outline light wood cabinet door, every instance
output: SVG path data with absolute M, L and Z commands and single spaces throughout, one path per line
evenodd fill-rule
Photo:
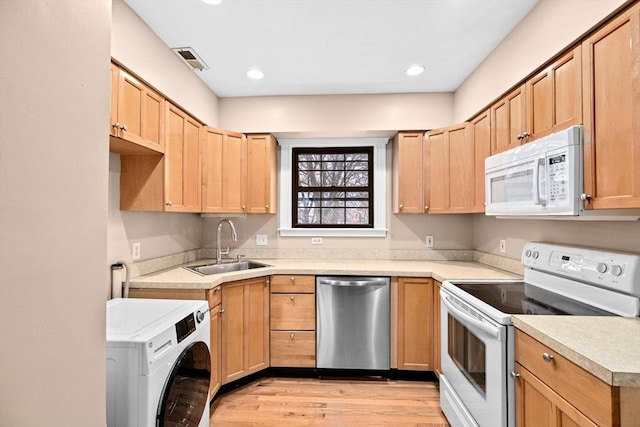
M 264 213 L 273 214 L 277 213 L 277 141 L 271 134 L 264 135 L 247 135 L 247 213 Z
M 433 372 L 439 377 L 441 373 L 441 321 L 440 292 L 442 283 L 434 279 L 433 292 Z
M 246 203 L 247 149 L 246 140 L 242 134 L 209 127 L 203 127 L 201 134 L 202 195 L 202 212 L 209 213 L 246 213 Z
M 315 294 L 271 294 L 271 330 L 315 330 L 316 317 L 315 306 Z
M 590 201 L 585 202 L 585 209 L 640 208 L 640 109 L 640 5 L 636 2 L 633 6 L 582 42 L 584 111 L 584 183 L 585 193 L 590 196 Z
M 315 276 L 311 275 L 273 275 L 271 278 L 271 293 L 315 293 Z
M 428 132 L 425 135 L 425 205 L 428 206 L 427 212 L 431 214 L 444 213 L 466 213 L 471 211 L 474 194 L 474 151 L 471 125 L 467 122 L 460 124 Z
M 471 120 L 472 134 L 474 153 L 474 189 L 473 204 L 470 212 L 485 212 L 485 200 L 486 196 L 485 189 L 485 159 L 491 155 L 491 117 L 490 110 L 487 110 L 482 113 Z
M 211 378 L 209 395 L 211 399 L 219 389 L 221 385 L 221 323 L 220 312 L 221 306 L 217 305 L 210 309 L 210 344 L 211 366 Z
M 267 278 L 258 278 L 225 284 L 222 288 L 222 302 L 221 317 L 222 339 L 222 380 L 223 384 L 236 380 L 250 374 L 269 367 L 269 291 Z
M 181 109 L 172 104 L 167 102 L 166 122 L 165 173 L 165 210 L 176 212 L 201 212 L 200 153 L 200 132 L 201 124 Z
M 424 194 L 423 177 L 423 132 L 400 132 L 393 138 L 393 213 L 423 213 L 425 210 L 423 200 Z
M 315 331 L 299 331 L 271 331 L 271 366 L 280 367 L 315 367 L 316 363 L 316 340 Z
M 581 49 L 579 45 L 564 55 L 526 82 L 527 118 L 526 132 L 529 136 L 523 141 L 529 142 L 574 125 L 582 124 L 582 72 Z
M 433 278 L 398 278 L 397 344 L 397 369 L 406 370 L 431 371 L 435 368 L 433 364 L 434 321 Z
M 522 85 L 508 94 L 491 106 L 491 121 L 492 125 L 491 134 L 491 155 L 516 147 L 522 144 L 522 135 L 525 131 L 526 115 L 525 86 Z
M 163 97 L 131 74 L 120 68 L 116 64 L 111 64 L 111 78 L 112 82 L 111 101 L 111 118 L 110 135 L 115 138 L 110 138 L 110 149 L 121 154 L 147 154 L 155 152 L 162 153 L 164 149 L 164 131 L 165 101 Z

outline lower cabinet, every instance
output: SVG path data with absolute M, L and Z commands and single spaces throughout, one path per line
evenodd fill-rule
M 434 365 L 434 280 L 430 278 L 406 278 L 400 277 L 398 281 L 397 298 L 397 331 L 396 335 L 397 349 L 397 368 L 401 370 L 434 371 Z
M 640 388 L 620 387 L 611 386 L 525 333 L 516 329 L 515 339 L 516 343 L 516 415 L 518 427 L 535 427 L 539 426 L 560 427 L 571 427 L 576 426 L 585 427 L 638 426 L 638 402 L 640 402 Z
M 434 279 L 433 294 L 433 370 L 438 377 L 440 376 L 441 372 L 441 318 L 440 295 L 440 291 L 442 283 Z
M 267 277 L 257 278 L 227 283 L 222 286 L 222 301 L 220 313 L 221 322 L 222 368 L 222 383 L 225 384 L 266 368 L 269 367 L 270 360 L 269 355 L 269 281 Z
M 315 288 L 315 276 L 299 275 L 288 276 L 282 275 L 272 275 L 271 300 L 271 366 L 278 367 L 316 367 L 316 331 Z

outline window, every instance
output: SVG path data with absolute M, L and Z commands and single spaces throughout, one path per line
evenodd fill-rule
M 365 227 L 372 228 L 374 215 L 373 208 L 373 147 L 332 147 L 328 148 L 293 148 L 292 203 L 292 227 L 297 228 L 308 227 L 314 228 L 318 227 L 335 228 Z
M 279 231 L 281 236 L 304 236 L 371 237 L 386 237 L 387 196 L 386 191 L 386 146 L 388 138 L 281 139 L 277 142 L 280 146 L 279 183 Z

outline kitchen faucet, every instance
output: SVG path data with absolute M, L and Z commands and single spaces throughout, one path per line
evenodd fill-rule
M 223 224 L 226 223 L 230 226 L 231 232 L 231 237 L 233 242 L 237 242 L 237 236 L 235 227 L 231 220 L 227 218 L 220 221 L 217 227 L 216 240 L 217 245 L 216 254 L 216 262 L 221 264 L 222 255 L 229 255 L 229 246 L 224 250 L 221 249 L 221 232 Z

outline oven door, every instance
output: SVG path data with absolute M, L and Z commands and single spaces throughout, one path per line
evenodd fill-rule
M 441 340 L 442 364 L 441 387 L 441 405 L 443 411 L 453 426 L 482 426 L 508 427 L 507 371 L 508 367 L 507 344 L 508 326 L 499 324 L 487 318 L 457 297 L 442 289 L 441 294 Z

